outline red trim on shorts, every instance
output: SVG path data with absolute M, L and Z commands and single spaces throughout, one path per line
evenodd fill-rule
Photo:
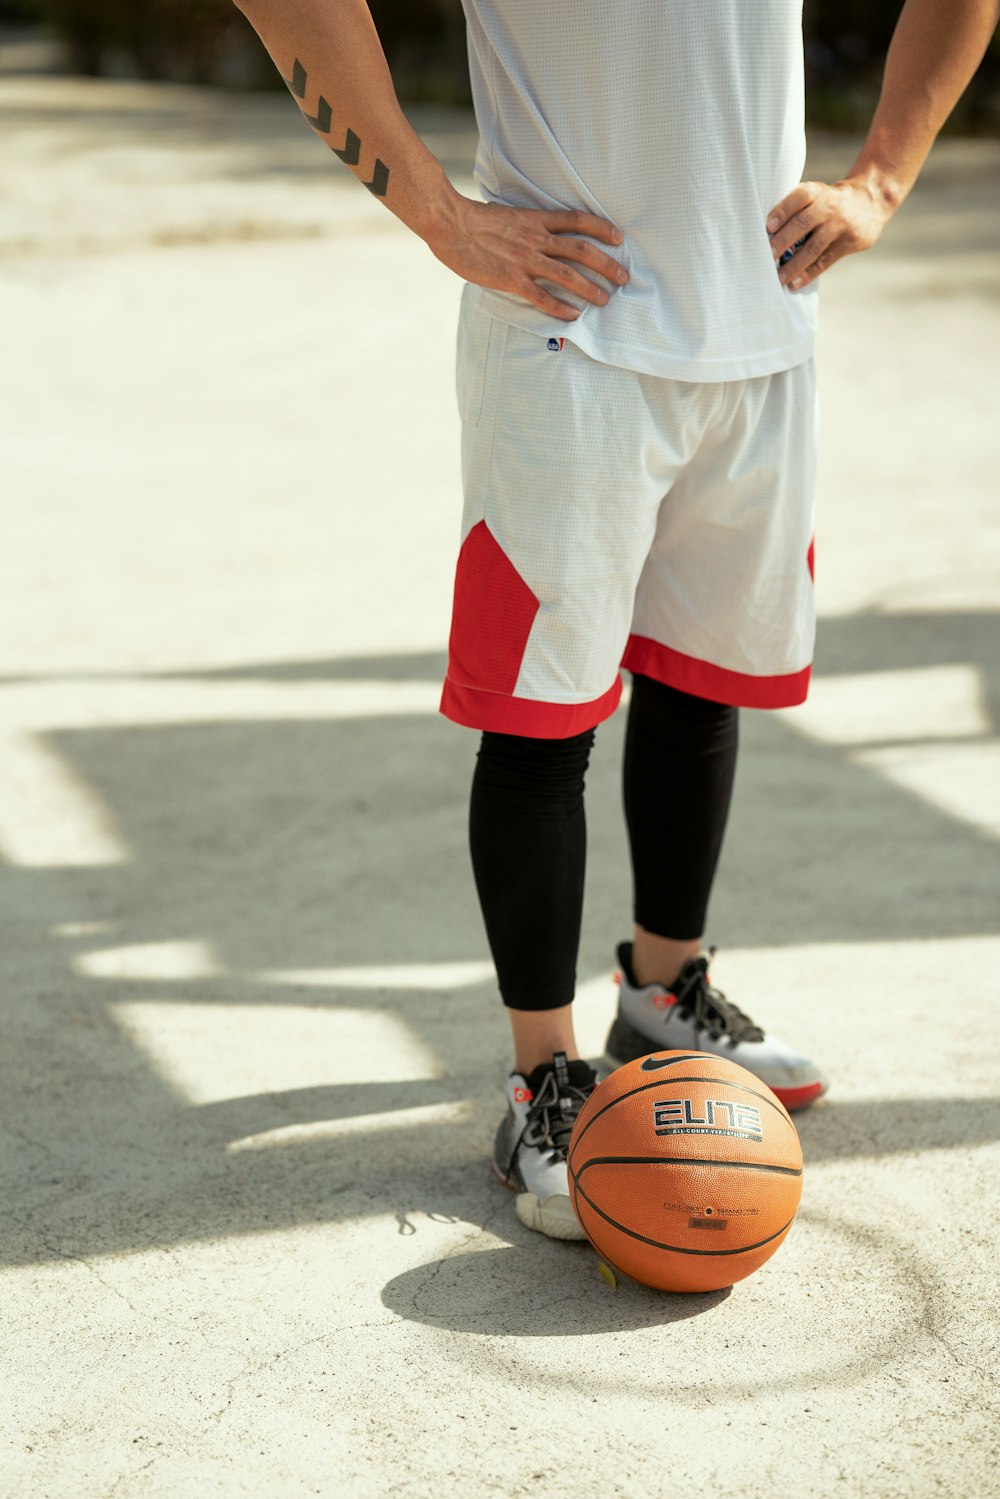
M 807 666 L 799 672 L 781 675 L 759 676 L 729 670 L 684 654 L 649 638 L 634 635 L 629 638 L 622 664 L 628 670 L 645 675 L 684 692 L 729 705 L 753 708 L 782 708 L 803 703 L 807 696 L 812 666 Z
M 610 690 L 596 700 L 575 704 L 558 704 L 531 700 L 460 685 L 449 677 L 445 680 L 440 706 L 441 713 L 454 722 L 476 729 L 542 739 L 562 739 L 582 733 L 606 719 L 615 711 L 621 696 L 622 683 L 619 675 Z
M 811 579 L 815 580 L 815 537 L 810 542 L 807 554 L 807 564 Z

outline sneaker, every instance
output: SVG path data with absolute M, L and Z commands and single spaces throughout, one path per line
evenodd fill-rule
M 586 1240 L 586 1235 L 574 1214 L 569 1195 L 566 1160 L 570 1136 L 577 1116 L 596 1085 L 596 1073 L 585 1061 L 568 1061 L 564 1052 L 557 1052 L 550 1063 L 539 1064 L 528 1077 L 514 1071 L 507 1080 L 508 1113 L 498 1128 L 495 1140 L 493 1164 L 499 1179 L 516 1194 L 516 1214 L 524 1226 L 561 1240 Z
M 639 988 L 631 976 L 632 943 L 623 943 L 616 949 L 621 971 L 615 976 L 620 988 L 618 1012 L 606 1041 L 607 1060 L 618 1067 L 653 1050 L 695 1050 L 724 1057 L 746 1068 L 764 1082 L 790 1111 L 806 1107 L 827 1091 L 826 1081 L 812 1063 L 772 1035 L 767 1035 L 709 982 L 708 970 L 714 947 L 685 963 L 671 989 L 654 984 Z

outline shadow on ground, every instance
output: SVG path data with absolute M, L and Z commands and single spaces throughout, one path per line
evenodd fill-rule
M 385 715 L 364 719 L 153 724 L 47 731 L 43 742 L 119 829 L 129 862 L 85 868 L 3 868 L 3 908 L 13 915 L 0 1013 L 13 1070 L 5 1089 L 0 1175 L 6 1209 L 0 1256 L 9 1263 L 88 1256 L 300 1224 L 384 1216 L 403 1230 L 418 1214 L 432 1214 L 522 1238 L 507 1197 L 486 1168 L 506 1042 L 504 1019 L 489 982 L 436 991 L 360 987 L 321 979 L 342 966 L 483 961 L 487 954 L 468 873 L 464 807 L 475 739 L 432 715 Z M 747 714 L 738 801 L 716 902 L 727 944 L 742 947 L 992 933 L 1000 863 L 996 842 L 768 714 Z M 217 1042 L 218 1098 L 197 1101 L 138 1045 L 122 1021 L 123 1006 L 171 1014 L 187 1022 L 199 1008 L 233 1007 L 233 1025 L 244 1025 L 247 1006 L 391 1015 L 434 1061 L 435 1076 L 227 1095 L 227 1045 Z M 800 1121 L 807 1162 L 983 1144 L 1000 1138 L 998 1103 L 961 1098 L 838 1103 L 835 1095 Z M 960 662 L 977 665 L 996 724 L 1000 663 L 996 615 L 936 614 L 931 618 L 859 616 L 825 624 L 818 674 Z M 627 861 L 617 806 L 622 714 L 603 728 L 590 782 L 591 868 L 583 978 L 603 973 L 627 912 Z M 439 655 L 268 665 L 209 675 L 224 678 L 414 681 L 438 678 Z M 94 977 L 92 953 L 187 941 L 213 954 L 212 971 L 178 978 Z M 503 1284 L 523 1274 L 509 1250 L 473 1258 L 480 1302 L 498 1265 Z M 406 1111 L 453 1103 L 466 1113 L 414 1122 Z M 294 1128 L 320 1122 L 325 1131 L 296 1140 Z M 401 1307 L 411 1293 L 405 1275 L 392 1293 Z M 958 1013 L 960 994 L 942 997 Z
M 663 1294 L 619 1276 L 615 1289 L 603 1283 L 594 1295 L 597 1259 L 587 1244 L 556 1244 L 548 1266 L 540 1267 L 534 1254 L 522 1254 L 520 1243 L 456 1254 L 412 1269 L 391 1280 L 382 1293 L 383 1304 L 399 1315 L 429 1325 L 473 1335 L 538 1338 L 593 1335 L 667 1325 L 706 1314 L 722 1304 L 731 1295 L 731 1287 L 701 1295 Z M 539 1236 L 530 1234 L 533 1247 Z

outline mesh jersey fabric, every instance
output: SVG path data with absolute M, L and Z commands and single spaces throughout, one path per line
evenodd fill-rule
M 615 254 L 627 266 L 631 279 L 623 289 L 606 284 L 611 300 L 601 308 L 554 286 L 555 295 L 583 309 L 576 322 L 566 323 L 507 293 L 476 289 L 484 312 L 525 331 L 567 337 L 594 359 L 642 372 L 693 381 L 728 381 L 781 371 L 813 356 L 817 321 L 817 286 L 792 294 L 778 282 L 765 225 L 768 212 L 801 178 L 805 157 L 802 0 L 545 0 L 465 0 L 473 96 L 480 136 L 475 179 L 485 201 L 526 208 L 586 210 L 616 223 L 626 238 Z

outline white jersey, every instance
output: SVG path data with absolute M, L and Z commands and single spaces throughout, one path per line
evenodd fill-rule
M 765 226 L 768 212 L 800 179 L 805 156 L 802 0 L 465 0 L 473 92 L 480 137 L 475 179 L 485 200 L 519 207 L 586 210 L 616 223 L 625 236 L 623 247 L 604 247 L 627 265 L 631 280 L 600 308 L 553 286 L 558 297 L 584 309 L 574 324 L 553 318 L 513 295 L 480 289 L 480 305 L 492 316 L 527 331 L 568 338 L 590 356 L 608 364 L 687 381 L 730 381 L 778 372 L 809 359 L 815 348 L 817 284 L 797 294 L 780 287 Z

